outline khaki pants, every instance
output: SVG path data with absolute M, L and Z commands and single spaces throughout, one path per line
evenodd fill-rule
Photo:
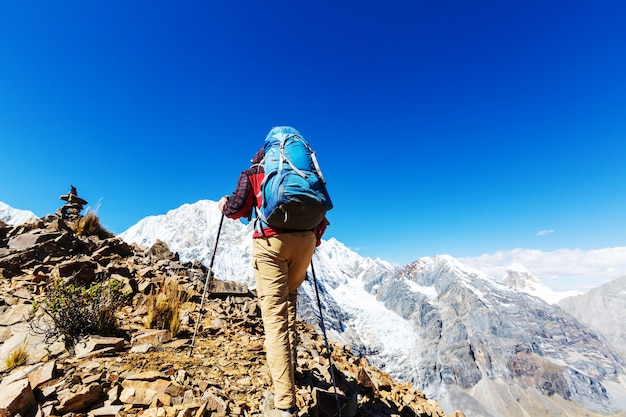
M 296 340 L 295 328 L 296 316 L 297 290 L 306 277 L 306 271 L 316 247 L 316 239 L 313 232 L 297 232 L 293 233 L 285 233 L 266 238 L 253 239 L 253 264 L 259 301 L 263 320 L 265 335 L 265 347 L 268 365 L 273 382 L 275 395 L 274 402 L 276 408 L 286 409 L 296 405 L 294 368 Z

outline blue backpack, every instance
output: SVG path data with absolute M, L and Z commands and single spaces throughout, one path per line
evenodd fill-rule
M 296 129 L 286 126 L 279 126 L 272 129 L 265 139 L 263 167 L 265 175 L 260 187 L 262 203 L 259 213 L 259 218 L 268 225 L 275 228 L 289 230 L 310 230 L 316 227 L 323 219 L 325 215 L 333 206 L 326 188 L 325 181 L 316 159 L 315 153 Z

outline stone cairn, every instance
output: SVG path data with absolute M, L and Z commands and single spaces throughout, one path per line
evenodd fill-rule
M 255 294 L 242 283 L 212 280 L 204 311 L 199 311 L 207 268 L 197 262 L 184 263 L 160 240 L 148 249 L 128 244 L 116 237 L 104 239 L 93 236 L 79 236 L 70 229 L 63 215 L 51 215 L 22 225 L 10 226 L 0 222 L 0 417 L 114 417 L 192 417 L 261 416 L 266 408 L 272 405 L 271 384 L 264 353 L 262 324 Z M 331 349 L 337 393 L 332 384 L 330 363 L 323 338 L 317 331 L 303 322 L 298 322 L 300 338 L 297 350 L 297 397 L 300 417 L 336 416 L 339 401 L 342 417 L 366 416 L 446 417 L 438 404 L 409 384 L 399 382 L 352 353 L 349 347 L 333 344 Z M 79 342 L 71 354 L 62 342 L 47 343 L 32 328 L 32 323 L 43 318 L 32 306 L 44 296 L 55 278 L 76 285 L 87 285 L 104 276 L 119 281 L 124 290 L 132 293 L 132 304 L 118 312 L 118 322 L 124 335 L 120 337 L 90 336 Z M 164 282 L 174 280 L 184 297 L 180 305 L 180 328 L 174 336 L 169 330 L 145 328 L 149 297 L 164 287 Z M 7 358 L 20 347 L 26 351 L 26 360 L 9 368 Z M 190 350 L 190 341 L 197 320 L 201 320 L 194 347 Z M 463 417 L 463 412 L 457 411 L 446 416 Z
M 89 202 L 77 196 L 77 191 L 75 186 L 71 185 L 70 193 L 60 196 L 60 199 L 67 202 L 57 211 L 57 214 L 61 216 L 62 219 L 67 219 L 73 221 L 78 220 L 81 216 L 81 212 L 83 208 Z

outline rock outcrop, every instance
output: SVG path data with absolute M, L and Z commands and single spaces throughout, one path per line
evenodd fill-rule
M 148 249 L 128 244 L 117 238 L 102 239 L 94 236 L 77 236 L 60 216 L 52 215 L 18 226 L 0 225 L 0 416 L 172 416 L 256 416 L 271 404 L 271 383 L 265 361 L 262 325 L 255 295 L 245 284 L 211 280 L 204 310 L 199 309 L 208 269 L 198 262 L 181 262 L 176 254 L 160 241 Z M 323 338 L 310 326 L 301 321 L 297 361 L 298 403 L 301 416 L 337 415 L 337 403 L 342 409 L 341 416 L 445 416 L 441 408 L 408 383 L 401 383 L 371 365 L 347 346 L 333 345 L 330 359 Z M 66 285 L 85 286 L 106 279 L 116 279 L 132 297 L 132 304 L 116 312 L 121 334 L 116 336 L 91 335 L 80 340 L 69 353 L 62 342 L 50 343 L 34 329 L 45 324 L 45 315 L 35 307 L 55 279 L 62 279 Z M 168 282 L 175 282 L 181 294 L 178 331 L 145 328 L 149 298 L 163 290 Z M 21 350 L 25 359 L 14 364 L 8 359 Z M 332 386 L 333 375 L 337 391 Z
M 577 319 L 605 337 L 608 343 L 620 354 L 622 359 L 626 362 L 626 322 L 616 318 L 623 317 L 626 312 L 626 301 L 624 297 L 626 290 L 626 276 L 620 276 L 598 287 L 592 289 L 585 294 L 569 297 L 560 301 L 558 305 Z

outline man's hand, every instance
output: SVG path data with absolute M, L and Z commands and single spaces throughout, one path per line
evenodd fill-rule
M 218 202 L 218 209 L 222 212 L 223 212 L 223 208 L 226 203 L 228 200 L 228 196 L 223 196 Z

